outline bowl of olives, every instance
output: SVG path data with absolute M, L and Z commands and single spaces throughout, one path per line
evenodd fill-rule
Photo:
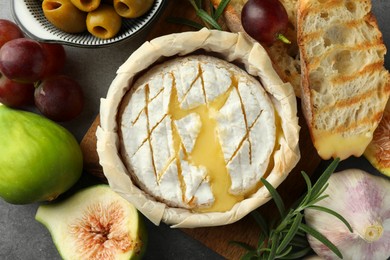
M 111 45 L 132 37 L 145 28 L 155 19 L 163 7 L 165 0 L 87 0 L 27 0 L 21 1 L 11 1 L 11 9 L 15 20 L 24 32 L 31 38 L 45 42 L 53 42 L 71 46 L 84 47 L 102 47 Z

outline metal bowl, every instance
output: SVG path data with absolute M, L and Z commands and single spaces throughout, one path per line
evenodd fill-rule
M 81 47 L 102 47 L 111 45 L 132 37 L 149 25 L 163 8 L 165 0 L 156 0 L 150 10 L 144 15 L 135 19 L 128 19 L 122 18 L 122 26 L 119 32 L 115 37 L 108 39 L 101 39 L 94 36 L 88 32 L 74 34 L 61 31 L 49 22 L 45 17 L 41 7 L 42 1 L 38 0 L 16 0 L 14 1 L 10 1 L 12 13 L 15 20 L 24 32 L 29 37 L 40 41 L 58 43 L 66 45 Z

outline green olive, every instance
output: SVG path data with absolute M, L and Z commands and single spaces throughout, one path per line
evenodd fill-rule
M 61 30 L 68 33 L 78 33 L 82 32 L 86 30 L 86 13 L 81 11 L 72 4 L 70 0 L 44 0 L 42 3 L 42 8 L 46 19 L 56 27 Z
M 119 31 L 121 27 L 121 18 L 116 12 L 113 6 L 107 5 L 102 3 L 97 9 L 93 11 L 88 13 L 86 22 L 88 31 L 96 37 L 103 39 L 108 39 L 114 37 Z
M 114 0 L 114 6 L 117 13 L 121 16 L 127 18 L 136 18 L 141 16 L 147 12 L 152 6 L 154 2 L 154 0 Z
M 76 7 L 82 11 L 87 12 L 93 11 L 99 7 L 101 1 L 99 0 L 71 0 L 71 1 Z

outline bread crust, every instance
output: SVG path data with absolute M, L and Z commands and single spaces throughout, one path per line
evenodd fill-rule
M 275 70 L 284 82 L 290 82 L 294 89 L 295 94 L 297 97 L 301 97 L 300 90 L 301 92 L 300 83 L 300 75 L 301 71 L 300 67 L 299 52 L 296 39 L 296 8 L 297 0 L 280 0 L 288 13 L 289 21 L 289 25 L 285 36 L 291 41 L 291 44 L 286 44 L 280 41 L 275 42 L 273 45 L 269 46 L 263 45 L 271 59 Z M 233 32 L 245 32 L 241 23 L 241 11 L 247 0 L 231 0 L 227 6 L 224 12 L 225 23 L 229 30 Z M 210 0 L 216 8 L 222 0 Z M 255 40 L 246 34 L 247 37 L 254 41 Z

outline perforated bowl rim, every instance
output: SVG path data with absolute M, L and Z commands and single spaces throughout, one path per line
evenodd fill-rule
M 92 48 L 109 46 L 127 39 L 131 38 L 136 35 L 149 25 L 156 18 L 163 7 L 165 0 L 155 0 L 150 10 L 141 17 L 133 19 L 122 18 L 122 25 L 120 30 L 117 35 L 109 39 L 101 39 L 94 36 L 88 32 L 74 34 L 64 32 L 52 25 L 45 17 L 41 5 L 41 1 L 37 0 L 26 0 L 22 1 L 18 0 L 10 1 L 12 14 L 15 21 L 26 35 L 31 38 L 39 41 L 57 43 L 78 47 Z

